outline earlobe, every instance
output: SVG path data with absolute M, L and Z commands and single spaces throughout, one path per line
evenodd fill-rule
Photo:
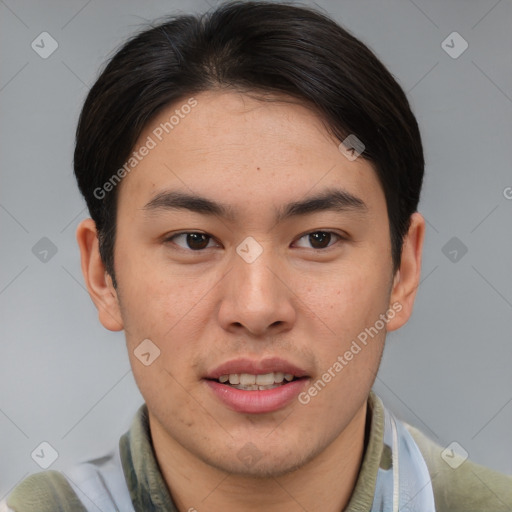
M 105 328 L 114 331 L 119 331 L 123 329 L 123 324 L 116 290 L 113 285 L 112 280 L 106 270 L 100 255 L 98 238 L 95 222 L 89 218 L 82 221 L 79 225 L 76 232 L 76 236 L 81 255 L 81 266 L 86 286 L 91 297 L 98 310 L 99 320 Z
M 404 240 L 402 251 L 400 266 L 394 277 L 392 290 L 390 298 L 390 306 L 397 303 L 401 305 L 401 310 L 387 323 L 387 331 L 393 331 L 403 326 L 411 316 L 417 289 L 420 281 L 422 254 L 425 230 L 425 221 L 422 215 L 416 212 L 411 217 L 410 227 Z

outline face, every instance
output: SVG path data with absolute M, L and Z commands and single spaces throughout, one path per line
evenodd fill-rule
M 401 307 L 392 304 L 393 277 L 388 219 L 384 194 L 371 164 L 361 158 L 349 161 L 313 111 L 290 101 L 263 101 L 235 92 L 208 92 L 195 95 L 193 108 L 182 108 L 188 99 L 165 110 L 147 127 L 135 147 L 153 146 L 134 168 L 119 185 L 115 263 L 120 321 L 124 327 L 134 376 L 149 409 L 152 430 L 208 465 L 233 473 L 251 475 L 279 475 L 296 468 L 320 455 L 360 418 L 381 359 L 388 317 Z M 169 133 L 161 127 L 177 109 L 181 115 Z

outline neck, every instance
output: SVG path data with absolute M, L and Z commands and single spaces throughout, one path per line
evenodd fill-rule
M 155 419 L 150 415 L 151 434 L 157 459 L 164 479 L 180 512 L 189 512 L 207 510 L 213 512 L 228 512 L 242 510 L 250 512 L 264 511 L 269 512 L 295 511 L 322 512 L 339 512 L 347 506 L 355 486 L 365 449 L 365 429 L 367 414 L 366 402 L 344 431 L 339 434 L 323 451 L 305 465 L 287 474 L 278 477 L 256 478 L 227 473 L 208 464 L 196 457 L 169 436 Z

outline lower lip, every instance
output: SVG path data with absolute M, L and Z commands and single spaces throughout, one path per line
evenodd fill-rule
M 242 413 L 259 414 L 273 412 L 283 408 L 295 400 L 305 386 L 307 379 L 301 378 L 274 388 L 266 390 L 249 390 L 251 391 L 240 390 L 214 380 L 207 380 L 205 381 L 218 398 L 226 405 L 236 412 Z

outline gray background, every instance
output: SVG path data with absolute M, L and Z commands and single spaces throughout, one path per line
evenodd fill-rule
M 408 94 L 423 133 L 427 164 L 425 184 L 420 210 L 428 221 L 422 283 L 419 289 L 415 311 L 409 324 L 389 337 L 375 389 L 399 416 L 422 429 L 443 447 L 456 440 L 475 461 L 512 474 L 512 271 L 512 199 L 512 168 L 512 2 L 505 0 L 454 0 L 322 1 L 317 4 L 370 46 L 391 70 Z M 70 1 L 0 0 L 0 114 L 1 168 L 0 210 L 1 240 L 0 291 L 1 320 L 0 397 L 0 499 L 23 477 L 40 469 L 30 455 L 43 440 L 49 442 L 59 454 L 51 469 L 63 469 L 74 461 L 112 449 L 142 401 L 132 377 L 122 335 L 103 330 L 83 284 L 74 229 L 86 213 L 72 174 L 73 138 L 80 107 L 104 60 L 140 24 L 162 15 L 180 11 L 202 12 L 215 2 L 195 1 Z M 42 31 L 48 31 L 60 46 L 47 60 L 40 57 L 30 45 Z M 470 44 L 458 58 L 452 58 L 440 44 L 455 30 Z M 51 240 L 58 252 L 44 255 L 40 246 L 33 248 L 43 236 Z M 462 46 L 447 40 L 453 51 Z M 457 245 L 444 245 L 457 236 Z

